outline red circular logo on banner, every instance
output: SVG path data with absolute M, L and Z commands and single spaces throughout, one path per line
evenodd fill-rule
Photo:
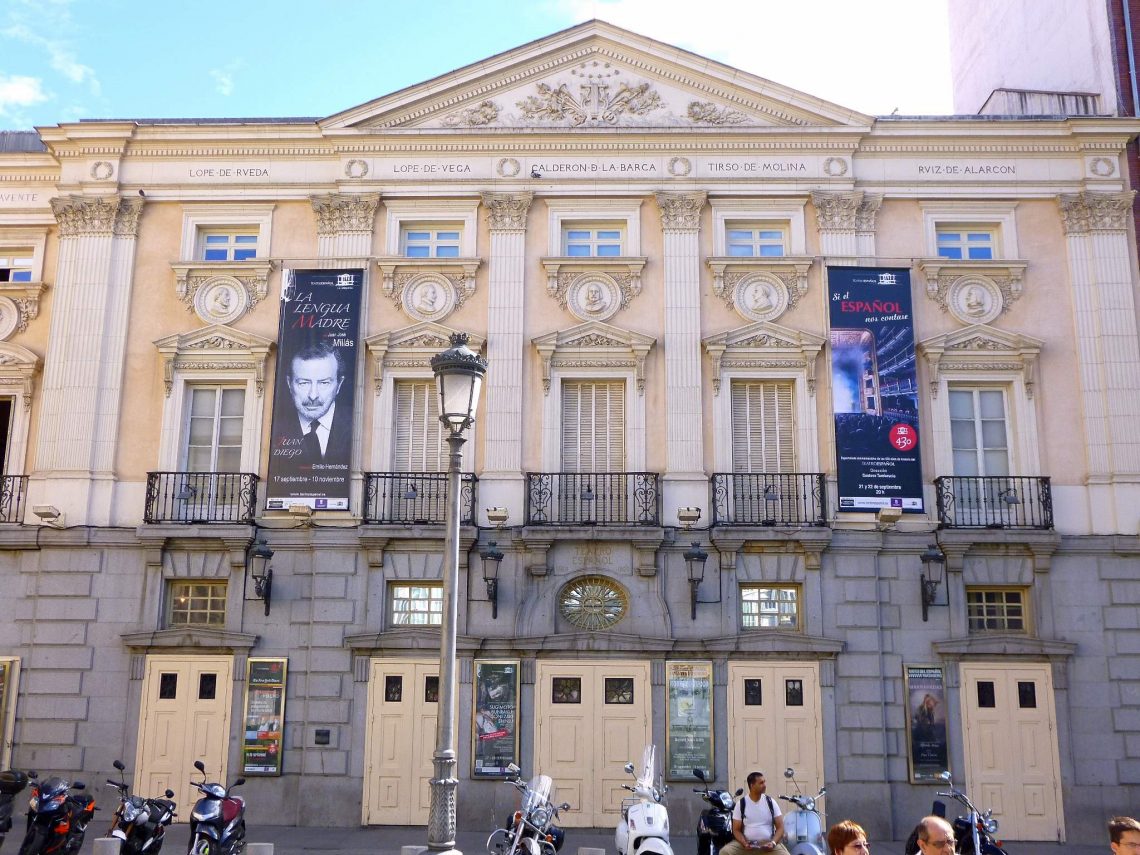
M 914 426 L 903 423 L 897 423 L 891 427 L 889 435 L 889 441 L 893 448 L 901 452 L 911 451 L 917 446 L 918 440 L 918 435 L 917 430 Z

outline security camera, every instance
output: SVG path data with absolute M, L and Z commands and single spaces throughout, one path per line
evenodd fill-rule
M 490 524 L 500 528 L 506 523 L 509 518 L 509 510 L 504 507 L 492 507 L 486 509 L 487 519 Z
M 309 505 L 297 503 L 293 504 L 290 504 L 288 509 L 290 514 L 294 516 L 305 518 L 311 517 L 313 513 L 313 509 Z
M 685 528 L 689 528 L 699 521 L 702 514 L 701 508 L 688 506 L 686 507 L 679 507 L 677 511 L 677 516 L 679 521 Z
M 876 519 L 879 524 L 889 524 L 898 522 L 902 516 L 902 509 L 898 507 L 883 507 L 878 510 L 876 514 Z
M 34 515 L 41 519 L 49 522 L 56 520 L 62 515 L 59 509 L 52 505 L 43 504 L 45 505 L 34 505 L 32 509 Z

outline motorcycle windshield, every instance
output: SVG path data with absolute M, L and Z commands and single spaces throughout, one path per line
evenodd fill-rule
M 637 783 L 647 788 L 652 786 L 655 772 L 655 746 L 651 744 L 644 747 L 641 772 Z
M 528 787 L 528 791 L 523 800 L 522 811 L 526 814 L 530 814 L 533 810 L 553 801 L 554 797 L 554 787 L 552 779 L 546 775 L 537 775 L 530 780 Z

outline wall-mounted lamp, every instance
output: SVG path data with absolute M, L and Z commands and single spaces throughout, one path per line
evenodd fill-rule
M 273 570 L 269 563 L 274 554 L 262 537 L 251 543 L 247 551 L 247 568 L 254 585 L 255 597 L 263 601 L 265 607 L 264 612 L 267 617 L 270 613 Z
M 407 487 L 403 495 L 403 499 L 410 501 L 415 501 L 418 497 L 418 491 L 416 485 L 413 483 L 409 482 Z
M 581 492 L 580 497 L 582 501 L 591 502 L 595 501 L 595 494 L 591 485 L 587 484 L 584 490 Z
M 765 502 L 776 502 L 780 500 L 780 496 L 775 484 L 769 484 L 765 486 L 763 493 Z
M 691 619 L 695 621 L 696 615 L 697 592 L 704 575 L 706 561 L 708 557 L 708 553 L 701 549 L 699 542 L 693 541 L 689 550 L 682 554 L 686 562 L 691 598 Z
M 925 623 L 928 619 L 928 610 L 930 606 L 934 605 L 938 587 L 942 579 L 946 559 L 944 554 L 936 544 L 929 544 L 926 549 L 920 556 L 923 570 L 920 576 L 921 588 L 922 618 Z
M 64 515 L 56 506 L 43 504 L 45 505 L 33 505 L 32 510 L 33 514 L 39 518 L 46 525 L 57 528 L 65 528 Z
M 174 493 L 174 499 L 178 501 L 188 501 L 193 499 L 196 494 L 196 489 L 189 484 L 183 483 L 181 487 Z
M 492 619 L 497 619 L 497 587 L 499 568 L 505 555 L 496 548 L 498 544 L 494 541 L 490 541 L 485 549 L 480 551 L 479 555 L 482 560 L 482 566 L 483 578 L 486 584 L 487 595 L 492 605 Z
M 1014 488 L 1010 487 L 1001 491 L 999 494 L 1000 499 L 1008 506 L 1012 506 L 1021 504 L 1021 500 Z

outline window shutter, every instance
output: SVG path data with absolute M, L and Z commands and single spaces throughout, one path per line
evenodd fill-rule
M 447 462 L 441 424 L 438 415 L 438 396 L 434 381 L 397 381 L 395 391 L 395 445 L 392 468 L 397 472 L 446 472 Z
M 570 472 L 624 472 L 625 464 L 624 444 L 625 434 L 624 415 L 625 393 L 625 381 L 571 381 L 562 383 L 562 470 Z
M 734 381 L 731 392 L 732 442 L 732 466 L 735 473 L 790 473 L 795 471 L 794 446 L 794 424 L 792 414 L 792 382 Z

